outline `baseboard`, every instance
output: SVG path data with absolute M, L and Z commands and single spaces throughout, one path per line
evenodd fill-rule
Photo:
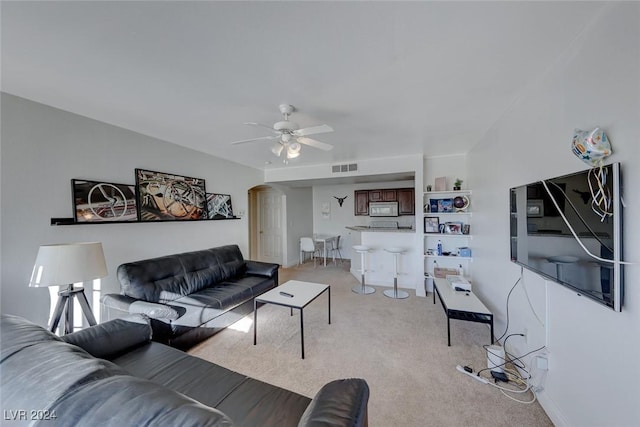
M 537 399 L 544 411 L 548 415 L 555 427 L 567 427 L 570 425 L 567 421 L 558 407 L 552 399 L 548 395 L 545 391 L 537 393 Z
M 536 398 L 540 405 L 556 427 L 566 427 L 570 425 L 559 408 L 544 390 L 536 394 Z M 506 350 L 506 351 L 512 354 L 521 354 L 522 350 L 510 344 Z M 519 369 L 520 374 L 524 374 Z M 490 324 L 485 326 L 490 327 Z

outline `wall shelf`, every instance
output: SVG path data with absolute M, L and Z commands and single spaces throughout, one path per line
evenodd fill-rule
M 429 191 L 422 193 L 425 195 L 439 195 L 460 194 L 472 194 L 472 190 L 452 190 L 448 191 Z
M 443 237 L 450 238 L 448 237 L 455 238 L 466 238 L 473 239 L 473 235 L 469 234 L 456 234 L 436 233 L 424 233 L 425 238 L 426 237 Z
M 241 217 L 234 217 L 230 218 L 203 219 L 195 220 L 187 220 L 181 221 L 177 220 L 157 221 L 116 221 L 94 222 L 75 222 L 73 218 L 51 218 L 50 226 L 54 226 L 82 225 L 125 224 L 139 224 L 143 223 L 147 224 L 149 223 L 153 224 L 162 223 L 195 223 L 207 221 L 211 221 L 234 220 L 241 219 Z
M 466 211 L 468 212 L 424 212 L 424 216 L 433 216 L 446 215 L 450 215 L 457 216 L 455 215 L 471 216 L 472 214 L 473 213 Z
M 473 258 L 459 255 L 434 255 L 436 240 L 441 241 L 446 249 L 453 249 L 457 247 L 469 247 L 474 235 L 468 234 L 451 234 L 434 232 L 436 233 L 425 233 L 423 237 L 425 292 L 427 287 L 427 283 L 431 283 L 434 278 L 433 271 L 435 267 L 446 268 L 452 267 L 457 268 L 459 264 L 464 274 L 470 280 Z M 430 209 L 437 199 L 454 199 L 459 196 L 468 200 L 464 210 L 457 210 L 452 206 L 452 211 L 446 212 L 423 211 L 423 218 L 433 217 L 438 218 L 439 227 L 447 223 L 457 223 L 463 226 L 470 226 L 472 217 L 470 201 L 472 190 L 447 190 L 445 191 L 427 191 L 423 193 L 423 202 L 424 210 Z M 429 230 L 435 230 L 435 221 L 424 220 L 430 224 Z M 459 253 L 454 250 L 454 254 Z
M 474 259 L 471 257 L 454 256 L 448 255 L 450 256 L 442 255 L 441 256 L 435 255 L 426 255 L 423 257 L 427 258 L 442 259 L 453 260 L 451 259 L 460 260 L 472 261 Z

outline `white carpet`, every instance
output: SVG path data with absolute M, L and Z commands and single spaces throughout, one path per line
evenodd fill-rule
M 305 334 L 305 360 L 300 358 L 300 322 L 297 311 L 292 318 L 287 308 L 270 305 L 262 306 L 258 312 L 258 344 L 254 347 L 251 325 L 252 315 L 237 324 L 246 331 L 229 328 L 192 349 L 191 354 L 253 377 L 311 397 L 326 383 L 337 378 L 357 377 L 366 379 L 371 390 L 369 405 L 369 426 L 374 427 L 405 426 L 552 426 L 551 422 L 538 403 L 526 405 L 511 401 L 494 388 L 480 383 L 456 371 L 456 364 L 469 365 L 477 370 L 486 367 L 486 354 L 481 345 L 489 343 L 490 334 L 487 325 L 451 320 L 451 347 L 447 346 L 446 317 L 439 301 L 434 305 L 431 293 L 427 298 L 416 297 L 414 293 L 406 300 L 392 300 L 382 295 L 382 287 L 371 295 L 359 295 L 350 290 L 359 282 L 348 273 L 349 263 L 340 265 L 314 268 L 312 262 L 296 268 L 280 270 L 280 284 L 290 279 L 331 284 L 332 325 L 327 324 L 327 295 L 322 295 L 304 310 Z M 531 393 L 517 396 L 526 401 L 531 398 Z

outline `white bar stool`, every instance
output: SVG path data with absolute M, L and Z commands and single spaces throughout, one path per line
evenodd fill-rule
M 371 294 L 375 292 L 375 288 L 365 285 L 366 255 L 372 250 L 370 247 L 362 245 L 356 245 L 352 247 L 354 251 L 360 254 L 361 258 L 361 265 L 360 269 L 361 275 L 361 286 L 357 286 L 351 289 L 354 292 L 360 294 Z
M 387 290 L 383 291 L 384 295 L 390 298 L 397 299 L 404 299 L 409 297 L 409 293 L 405 291 L 398 290 L 397 286 L 398 270 L 398 262 L 399 258 L 405 251 L 405 249 L 396 247 L 392 247 L 386 248 L 384 250 L 394 255 L 394 286 L 393 290 Z

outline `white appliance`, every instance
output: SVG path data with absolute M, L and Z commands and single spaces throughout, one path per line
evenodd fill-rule
M 454 290 L 458 291 L 458 290 L 471 292 L 471 283 L 464 277 L 460 275 L 446 275 L 446 279 L 451 285 Z
M 506 362 L 505 354 L 505 350 L 500 346 L 496 345 L 492 345 L 487 347 L 487 362 L 488 368 L 492 371 L 501 373 Z
M 398 202 L 369 202 L 369 217 L 391 217 L 398 216 Z

